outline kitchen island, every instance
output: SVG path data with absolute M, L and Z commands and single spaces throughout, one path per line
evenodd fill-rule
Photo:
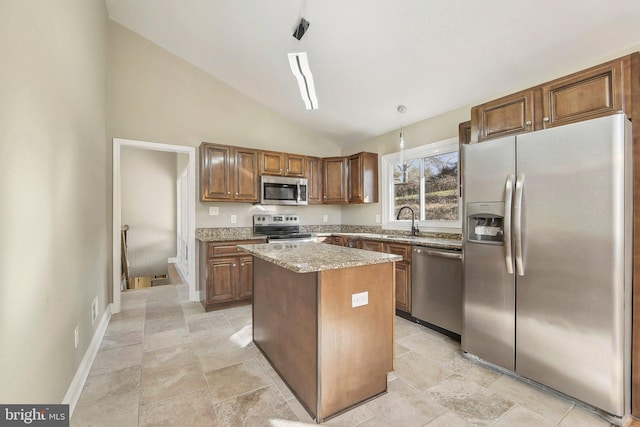
M 393 370 L 395 321 L 395 293 L 394 262 L 402 260 L 400 256 L 316 243 L 270 243 L 238 246 L 254 256 L 253 321 L 253 338 L 255 343 L 310 414 L 320 423 L 327 419 L 385 392 L 387 388 L 387 373 Z

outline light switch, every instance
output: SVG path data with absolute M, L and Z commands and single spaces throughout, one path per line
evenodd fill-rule
M 328 215 L 324 214 L 326 215 L 323 215 L 323 222 L 326 222 L 324 223 L 328 222 Z
M 209 207 L 209 215 L 211 216 L 215 216 L 219 215 L 219 207 Z
M 232 214 L 231 217 L 231 223 L 234 224 L 237 222 L 237 216 L 234 214 Z
M 357 294 L 352 294 L 352 308 L 363 306 L 368 304 L 368 293 L 366 290 L 365 292 L 355 293 Z
M 378 223 L 382 222 L 381 221 L 381 219 L 380 214 L 376 214 L 375 218 L 375 222 Z

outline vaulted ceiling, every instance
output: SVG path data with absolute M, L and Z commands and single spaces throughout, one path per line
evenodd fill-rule
M 246 0 L 106 0 L 110 18 L 193 64 L 286 117 L 346 145 L 378 135 L 399 127 L 402 120 L 405 125 L 576 71 L 640 45 L 640 0 L 284 0 L 270 1 Z M 319 110 L 306 110 L 289 66 L 287 52 L 307 52 L 319 100 Z M 291 36 L 302 15 L 311 23 L 308 31 L 300 41 Z M 401 103 L 409 109 L 402 117 L 395 109 Z

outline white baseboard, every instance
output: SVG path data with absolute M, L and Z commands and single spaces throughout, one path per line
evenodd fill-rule
M 89 345 L 69 387 L 61 403 L 69 405 L 69 417 L 72 416 L 79 399 L 87 378 L 91 369 L 92 365 L 102 341 L 111 317 L 111 303 L 106 308 L 102 316 Z

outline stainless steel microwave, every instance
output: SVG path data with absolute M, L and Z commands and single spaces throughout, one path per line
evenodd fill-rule
M 272 176 L 261 176 L 260 183 L 260 203 L 268 205 L 308 205 L 308 180 L 304 178 L 295 178 Z

